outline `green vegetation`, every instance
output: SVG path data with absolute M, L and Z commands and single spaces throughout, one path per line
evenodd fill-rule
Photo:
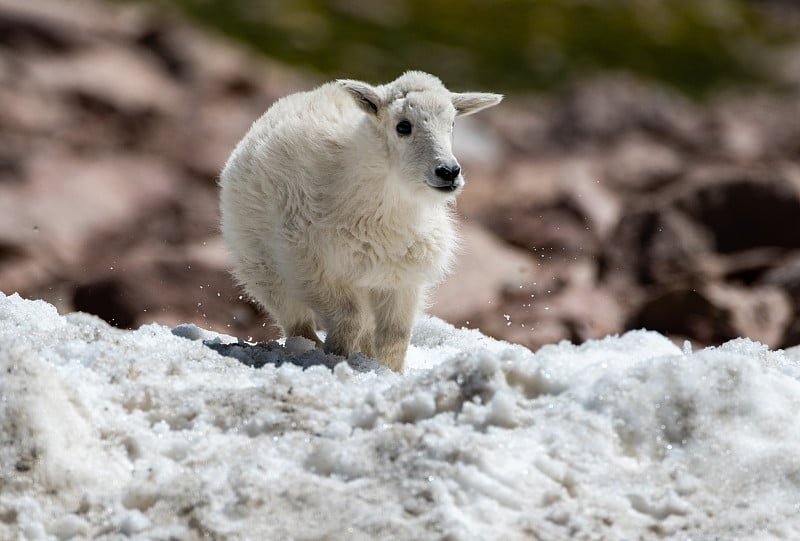
M 347 76 L 377 81 L 393 79 L 399 72 L 412 67 L 436 73 L 455 87 L 473 85 L 513 92 L 556 89 L 584 75 L 603 70 L 622 70 L 667 83 L 697 97 L 725 85 L 770 82 L 770 61 L 772 49 L 789 34 L 744 0 L 229 0 L 174 0 L 182 10 L 203 23 L 242 40 L 271 57 L 331 76 Z

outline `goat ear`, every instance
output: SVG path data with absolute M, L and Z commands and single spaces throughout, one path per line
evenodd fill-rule
M 359 107 L 360 107 L 367 113 L 371 115 L 377 115 L 379 110 L 383 106 L 383 101 L 377 89 L 369 84 L 360 81 L 352 80 L 337 80 L 338 84 L 344 88 L 353 98 Z
M 503 95 L 490 93 L 467 92 L 465 93 L 451 93 L 451 99 L 453 104 L 456 109 L 457 116 L 462 116 L 472 114 L 486 108 L 494 106 L 500 103 L 503 99 Z

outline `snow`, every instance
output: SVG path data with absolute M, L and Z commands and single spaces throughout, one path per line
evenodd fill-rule
M 677 347 L 658 333 L 638 331 L 577 346 L 562 342 L 533 352 L 432 318 L 422 318 L 415 326 L 405 374 L 397 375 L 360 356 L 344 360 L 328 356 L 300 341 L 254 346 L 186 324 L 173 330 L 155 324 L 124 332 L 86 314 L 59 315 L 51 304 L 0 294 L 0 539 L 256 539 L 507 539 L 800 539 L 800 354 L 772 350 L 744 338 L 697 352 Z

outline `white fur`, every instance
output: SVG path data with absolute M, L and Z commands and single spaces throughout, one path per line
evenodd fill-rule
M 279 99 L 251 128 L 229 158 L 220 178 L 222 233 L 234 257 L 234 274 L 254 299 L 275 317 L 287 336 L 302 336 L 321 344 L 315 332 L 315 313 L 327 331 L 325 350 L 344 356 L 357 351 L 377 358 L 393 370 L 401 371 L 414 318 L 427 288 L 443 278 L 451 261 L 456 239 L 450 207 L 464 183 L 460 174 L 446 187 L 436 168 L 458 166 L 451 149 L 453 120 L 457 114 L 468 114 L 500 102 L 502 95 L 449 92 L 436 77 L 420 72 L 408 72 L 390 84 L 374 87 L 359 81 L 339 81 Z M 397 126 L 403 119 L 413 124 L 410 136 L 398 133 Z

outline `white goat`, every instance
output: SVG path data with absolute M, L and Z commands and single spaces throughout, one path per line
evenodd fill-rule
M 437 77 L 413 70 L 390 83 L 375 87 L 360 81 L 341 80 L 279 99 L 252 127 L 233 152 L 220 175 L 222 235 L 234 257 L 234 274 L 248 293 L 276 318 L 286 336 L 302 336 L 322 345 L 315 331 L 315 313 L 327 332 L 324 350 L 344 356 L 357 351 L 378 359 L 393 370 L 402 371 L 413 322 L 428 287 L 445 277 L 457 239 L 451 214 L 452 202 L 465 183 L 451 147 L 454 118 L 498 104 L 503 96 L 489 93 L 450 93 Z

